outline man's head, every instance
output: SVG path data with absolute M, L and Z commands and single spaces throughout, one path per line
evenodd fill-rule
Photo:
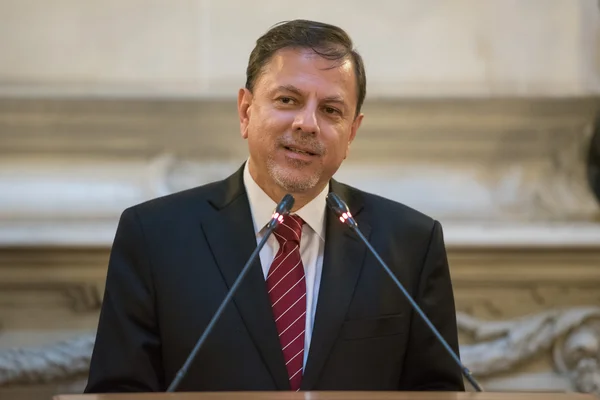
M 253 177 L 266 193 L 277 201 L 287 192 L 310 200 L 325 186 L 347 156 L 350 144 L 354 138 L 362 120 L 361 108 L 366 94 L 366 79 L 362 58 L 353 48 L 352 42 L 348 35 L 338 27 L 313 21 L 297 20 L 277 25 L 259 38 L 249 60 L 246 85 L 238 94 L 238 107 L 242 137 L 248 140 L 250 156 L 249 167 Z

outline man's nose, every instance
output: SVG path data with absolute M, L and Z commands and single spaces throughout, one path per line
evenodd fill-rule
M 317 115 L 317 107 L 308 105 L 299 110 L 294 120 L 293 127 L 292 125 L 293 130 L 298 130 L 302 131 L 306 133 L 317 134 L 320 132 Z

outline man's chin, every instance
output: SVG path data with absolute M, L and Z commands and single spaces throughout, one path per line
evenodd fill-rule
M 278 185 L 288 192 L 293 193 L 300 193 L 308 191 L 314 188 L 318 184 L 320 175 L 316 174 L 310 175 L 300 173 L 297 171 L 288 171 L 284 169 L 279 169 L 272 171 L 272 177 Z

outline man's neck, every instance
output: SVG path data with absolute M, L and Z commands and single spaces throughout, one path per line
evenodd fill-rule
M 306 192 L 300 193 L 291 193 L 295 200 L 294 205 L 291 212 L 295 212 L 303 207 L 307 204 L 311 202 L 323 189 L 322 187 L 318 188 L 314 188 L 314 193 L 307 194 Z M 285 193 L 279 198 L 282 198 Z

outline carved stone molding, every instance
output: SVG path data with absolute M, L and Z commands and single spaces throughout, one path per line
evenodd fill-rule
M 459 329 L 471 336 L 473 343 L 462 343 L 460 347 L 461 359 L 477 378 L 492 382 L 494 377 L 529 362 L 541 353 L 552 353 L 554 362 L 546 366 L 547 376 L 568 384 L 562 390 L 600 394 L 600 307 L 580 307 L 568 309 L 556 309 L 508 320 L 484 321 L 460 312 L 457 317 Z M 80 336 L 42 347 L 13 349 L 0 351 L 0 386 L 16 384 L 38 384 L 61 380 L 78 378 L 87 373 L 95 336 L 90 334 Z M 528 390 L 556 389 L 552 382 L 542 380 Z M 512 387 L 503 387 L 504 391 L 510 391 Z
M 4 335 L 0 335 L 0 349 L 9 343 L 20 344 L 34 343 L 40 339 L 44 340 L 43 332 L 48 333 L 47 337 L 53 337 L 51 332 L 86 331 L 96 324 L 104 287 L 109 248 L 80 248 L 76 247 L 58 248 L 24 248 L 0 248 L 0 324 L 4 329 Z
M 78 284 L 76 285 L 70 285 L 63 287 L 64 294 L 69 298 L 72 310 L 76 312 L 99 311 L 102 303 L 103 294 L 98 284 Z
M 85 335 L 76 337 L 47 346 L 35 348 L 20 348 L 7 350 L 0 352 L 0 386 L 11 384 L 37 384 L 64 380 L 79 377 L 87 373 L 96 335 Z
M 336 175 L 338 179 L 363 189 L 397 200 L 435 217 L 443 223 L 449 244 L 498 245 L 516 244 L 533 245 L 598 245 L 600 241 L 600 207 L 589 184 L 587 162 L 596 114 L 600 111 L 600 98 L 551 99 L 514 99 L 383 100 L 370 102 L 365 108 L 365 123 L 352 146 L 351 155 Z M 0 99 L 0 244 L 38 246 L 49 245 L 110 246 L 118 218 L 124 208 L 143 201 L 222 178 L 236 170 L 247 157 L 246 143 L 239 137 L 234 103 L 225 100 L 129 99 Z
M 65 307 L 75 313 L 96 312 L 100 307 L 107 264 L 110 248 L 88 248 L 68 247 L 66 248 L 0 248 L 0 310 L 4 304 L 19 303 L 18 299 L 27 298 L 27 306 L 39 306 L 48 305 L 48 301 Z
M 0 98 L 0 154 L 9 155 L 15 154 L 108 155 L 151 157 L 164 153 L 174 154 L 179 158 L 218 160 L 246 158 L 246 143 L 240 139 L 235 99 L 220 99 L 134 98 L 130 99 L 114 98 Z M 491 163 L 509 163 L 518 160 L 544 160 L 549 152 L 559 150 L 575 136 L 581 135 L 600 109 L 600 99 L 593 97 L 569 98 L 473 98 L 368 100 L 364 107 L 365 118 L 352 149 L 351 159 L 355 161 L 373 160 L 469 163 L 471 157 Z
M 600 248 L 591 246 L 587 248 L 570 248 L 553 246 L 534 248 L 515 246 L 504 248 L 472 247 L 450 248 L 448 253 L 457 307 L 459 311 L 484 320 L 509 320 L 525 314 L 537 314 L 551 309 L 579 307 L 583 305 L 600 305 L 600 295 L 598 291 L 600 284 Z
M 94 283 L 88 283 L 66 282 L 64 283 L 49 283 L 43 284 L 11 283 L 13 284 L 0 283 L 0 290 L 2 293 L 0 299 L 13 298 L 20 292 L 35 294 L 30 297 L 30 304 L 34 302 L 36 295 L 40 300 L 40 302 L 48 300 L 48 296 L 43 294 L 56 295 L 62 299 L 62 301 L 68 309 L 76 313 L 82 313 L 99 310 L 101 305 L 102 299 L 101 285 Z
M 589 190 L 576 181 L 557 175 L 556 183 L 537 174 L 539 181 L 518 178 L 511 182 L 485 181 L 475 177 L 474 172 L 441 165 L 437 168 L 412 166 L 405 169 L 395 165 L 347 164 L 336 178 L 359 187 L 405 203 L 440 220 L 443 224 L 447 242 L 451 246 L 597 246 L 600 242 L 600 223 L 596 222 L 598 206 Z M 7 178 L 0 177 L 0 201 L 4 206 L 0 213 L 0 244 L 12 246 L 110 246 L 120 214 L 125 208 L 152 198 L 225 177 L 240 166 L 239 162 L 219 162 L 187 161 L 166 156 L 148 161 L 132 159 L 120 162 L 100 160 L 48 160 L 41 174 L 32 173 L 30 164 L 11 163 L 8 159 L 1 160 Z M 548 198 L 544 197 L 544 181 L 547 186 Z M 525 176 L 526 167 L 516 173 Z M 21 183 L 17 187 L 11 183 L 16 179 Z

